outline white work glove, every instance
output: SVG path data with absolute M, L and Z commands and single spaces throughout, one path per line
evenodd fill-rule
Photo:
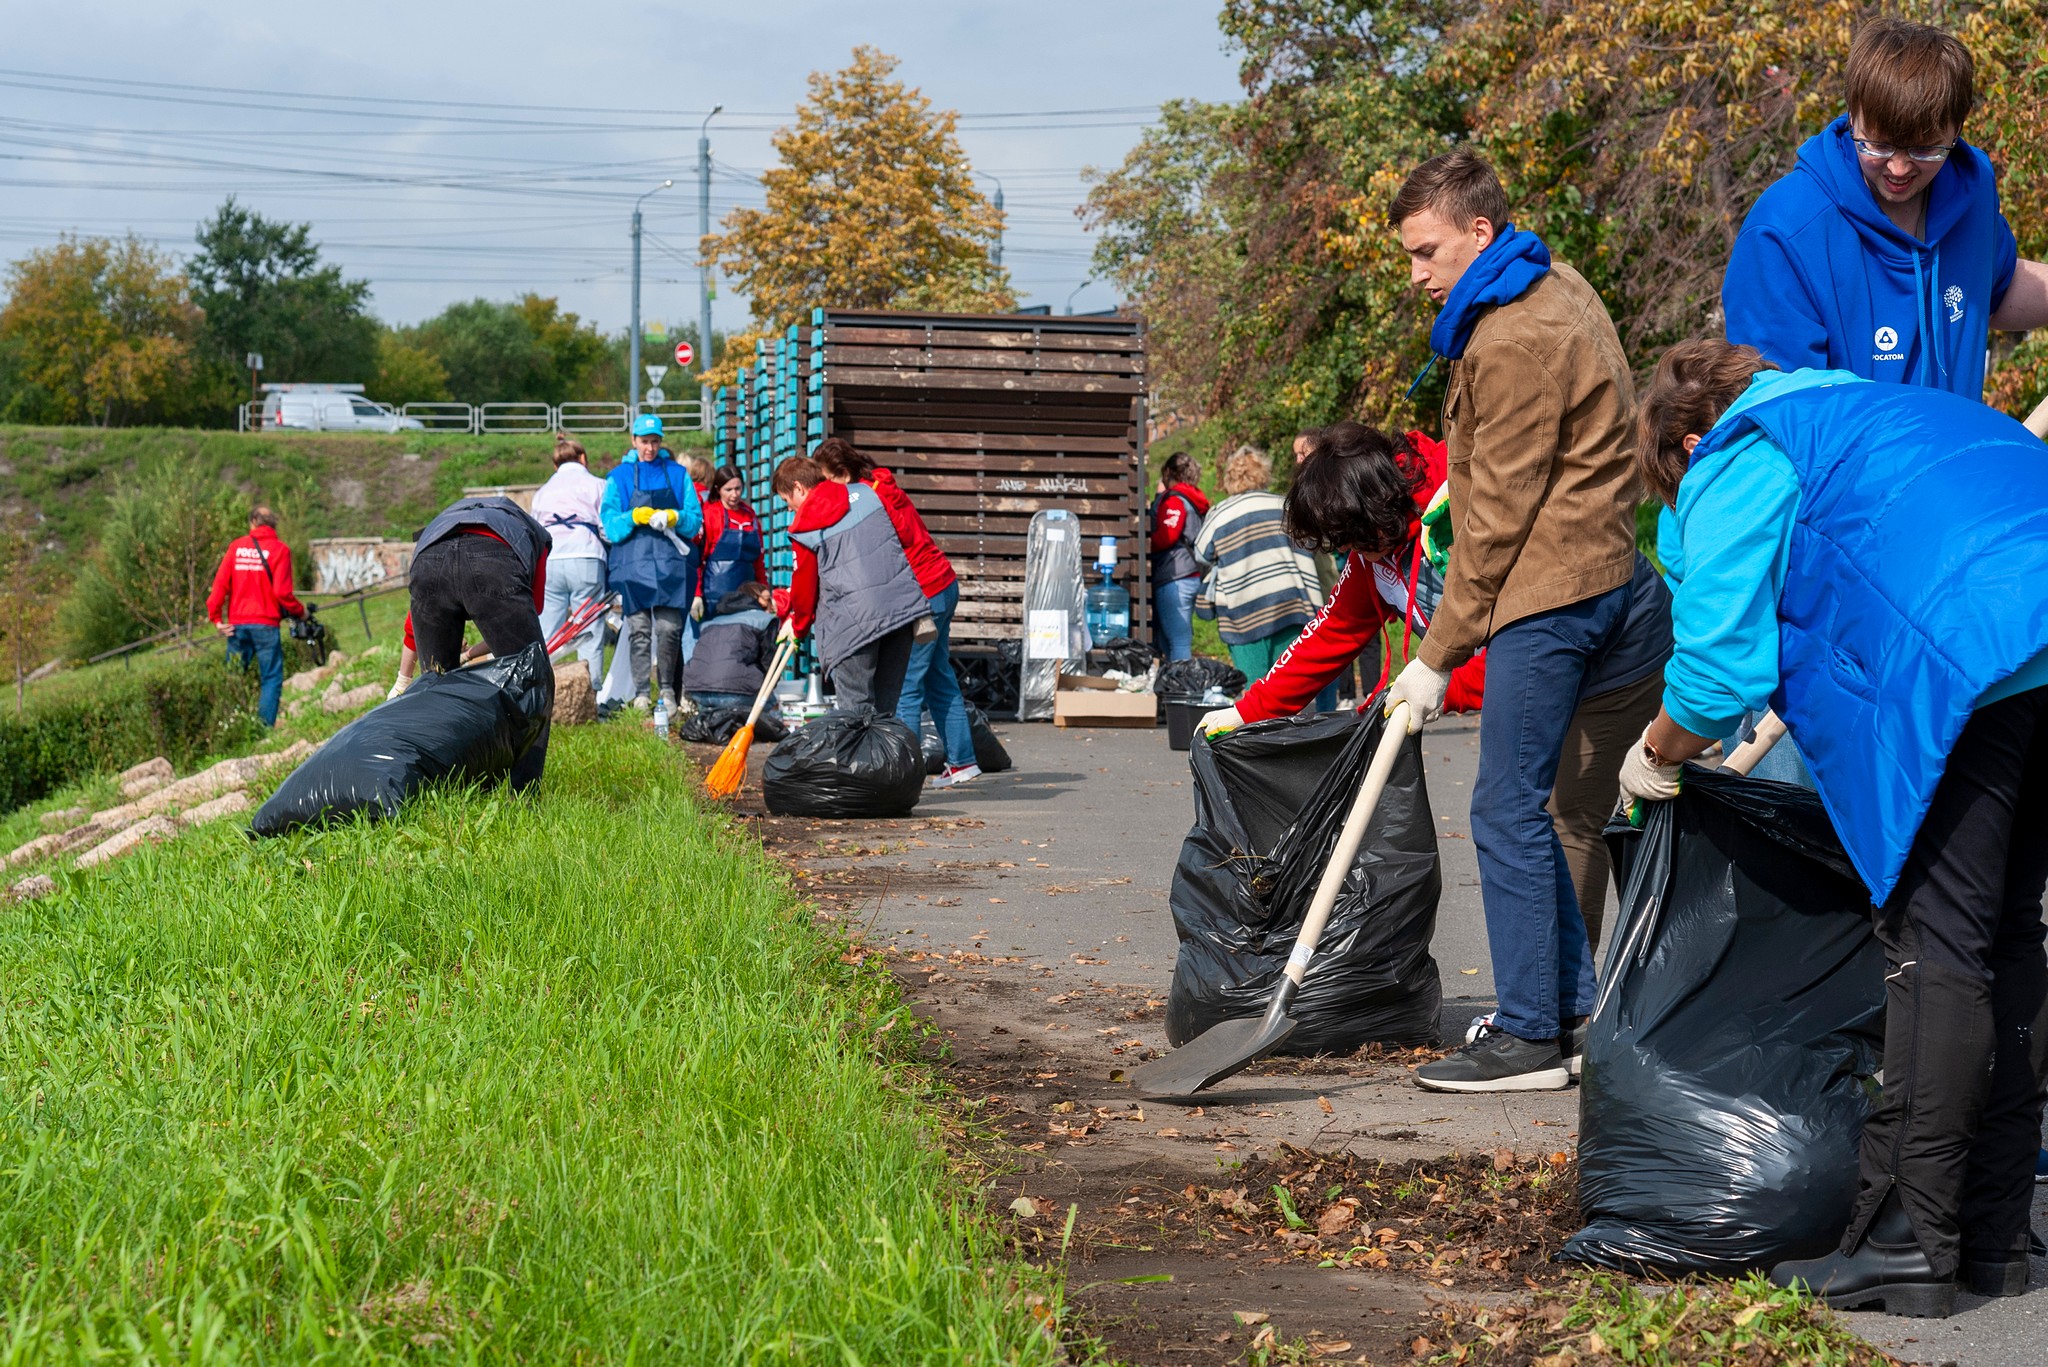
M 1395 706 L 1403 702 L 1408 703 L 1407 730 L 1412 735 L 1441 718 L 1450 678 L 1449 674 L 1436 671 L 1418 658 L 1410 661 L 1391 684 L 1386 695 L 1383 710 L 1390 717 Z
M 1641 739 L 1628 751 L 1619 774 L 1620 791 L 1624 800 L 1661 802 L 1675 798 L 1680 793 L 1682 764 L 1661 765 L 1654 762 L 1648 752 L 1648 731 L 1647 727 Z
M 1236 729 L 1245 724 L 1244 719 L 1236 706 L 1232 705 L 1209 712 L 1202 717 L 1197 728 L 1205 735 L 1212 738 Z
M 402 675 L 395 678 L 387 694 L 387 701 L 393 700 L 405 692 L 411 681 L 408 677 Z
M 690 610 L 690 615 L 693 620 L 701 621 L 705 614 L 705 606 L 703 597 L 699 596 L 694 598 Z
M 650 519 L 651 525 L 665 530 L 674 528 L 678 523 L 678 515 L 675 509 L 657 509 Z
M 777 639 L 781 642 L 794 642 L 799 638 L 791 619 L 784 619 L 779 630 Z

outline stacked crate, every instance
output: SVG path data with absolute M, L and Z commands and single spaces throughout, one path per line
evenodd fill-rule
M 785 456 L 808 452 L 827 436 L 842 436 L 894 473 L 960 576 L 961 602 L 952 631 L 956 644 L 970 649 L 1021 636 L 1025 546 L 1031 516 L 1045 508 L 1068 508 L 1079 516 L 1089 565 L 1102 535 L 1118 538 L 1118 581 L 1133 597 L 1134 635 L 1145 640 L 1150 627 L 1143 328 L 1136 319 L 998 315 L 958 315 L 818 309 L 808 323 L 758 344 L 754 362 L 717 401 L 721 416 L 730 402 L 733 452 L 769 532 L 771 574 L 783 584 L 790 569 L 786 515 L 767 487 L 774 465 Z

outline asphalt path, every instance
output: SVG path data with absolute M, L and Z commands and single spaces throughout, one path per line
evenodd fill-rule
M 1045 980 L 1045 992 L 1018 1007 L 1029 1029 L 1068 1030 L 1059 1002 L 1113 986 L 1165 997 L 1177 947 L 1167 896 L 1176 859 L 1194 814 L 1187 755 L 1169 750 L 1164 729 L 1060 729 L 1047 724 L 1006 724 L 999 728 L 1017 768 L 953 790 L 929 793 L 915 815 L 933 825 L 905 855 L 901 887 L 880 886 L 862 911 L 875 938 L 891 938 L 902 951 L 970 952 L 1015 961 Z M 1436 1148 L 1541 1147 L 1576 1138 L 1576 1090 L 1467 1099 L 1422 1092 L 1398 1077 L 1345 1082 L 1336 1078 L 1299 1092 L 1224 1084 L 1210 1110 L 1240 1098 L 1247 1142 L 1350 1143 L 1367 1148 L 1393 1125 L 1423 1135 Z M 1493 981 L 1469 825 L 1469 798 L 1477 761 L 1477 719 L 1449 718 L 1424 734 L 1425 768 L 1440 836 L 1443 888 L 1433 949 L 1443 978 L 1445 1038 L 1492 1005 Z M 1906 1361 L 1993 1367 L 2037 1367 L 2048 1359 L 2048 1261 L 2035 1260 L 2031 1294 L 1988 1303 L 1965 1295 L 1962 1314 L 1940 1323 L 1857 1313 L 1850 1320 L 1868 1339 Z M 1166 1047 L 1157 1022 L 1137 1031 L 1152 1048 Z M 2035 1206 L 2036 1226 L 2048 1228 L 2048 1186 Z M 1128 1091 L 1103 1085 L 1103 1102 L 1127 1103 Z M 918 873 L 944 873 L 948 886 L 936 886 Z

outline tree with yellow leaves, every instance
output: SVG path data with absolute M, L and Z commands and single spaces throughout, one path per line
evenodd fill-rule
M 977 189 L 956 135 L 956 117 L 893 76 L 898 59 L 862 45 L 844 71 L 811 74 L 809 99 L 773 141 L 780 163 L 764 173 L 765 207 L 736 209 L 702 245 L 702 255 L 739 281 L 749 298 L 755 330 L 733 338 L 707 384 L 731 383 L 738 365 L 754 355 L 754 342 L 808 316 L 810 308 L 909 308 L 948 311 L 1003 310 L 1015 304 L 1007 274 L 991 258 L 1003 217 Z
M 6 306 L 0 310 L 0 341 L 12 350 L 16 387 L 6 416 L 16 421 L 111 424 L 185 421 L 206 407 L 210 396 L 196 347 L 204 316 L 190 298 L 186 278 L 173 269 L 168 258 L 131 237 L 121 241 L 68 238 L 13 263 L 8 272 Z

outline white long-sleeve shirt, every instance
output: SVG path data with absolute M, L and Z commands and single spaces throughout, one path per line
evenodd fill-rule
M 550 560 L 590 559 L 607 560 L 607 551 L 601 535 L 600 508 L 607 481 L 590 473 L 582 463 L 565 461 L 535 494 L 531 513 L 554 537 Z

